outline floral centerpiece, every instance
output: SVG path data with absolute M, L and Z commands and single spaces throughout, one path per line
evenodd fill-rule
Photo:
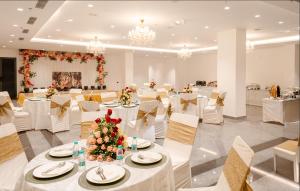
M 58 92 L 54 86 L 49 86 L 47 91 L 46 94 L 46 98 L 50 98 L 51 96 L 56 94 Z
M 133 91 L 131 88 L 127 87 L 123 89 L 122 88 L 122 92 L 120 97 L 120 101 L 121 105 L 130 105 L 132 100 L 132 95 L 130 94 L 134 92 Z
M 192 90 L 189 84 L 188 83 L 187 87 L 184 87 L 183 92 L 186 93 L 192 93 Z
M 123 153 L 127 147 L 126 137 L 122 134 L 121 130 L 118 126 L 118 125 L 121 121 L 120 117 L 116 119 L 110 117 L 112 113 L 112 109 L 108 109 L 107 113 L 104 118 L 97 118 L 93 124 L 91 126 L 92 131 L 92 135 L 89 136 L 88 141 L 88 145 L 89 145 L 87 149 L 88 160 L 108 161 L 108 162 L 112 161 L 117 158 L 116 157 L 117 148 L 119 145 L 123 146 Z
M 155 89 L 154 88 L 156 85 L 157 84 L 153 81 L 151 81 L 149 86 L 151 89 Z

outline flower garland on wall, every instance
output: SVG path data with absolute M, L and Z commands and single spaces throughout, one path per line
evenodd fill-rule
M 24 65 L 19 68 L 18 73 L 24 75 L 24 77 L 22 81 L 21 82 L 21 86 L 28 88 L 34 86 L 31 81 L 31 78 L 35 77 L 36 73 L 31 71 L 31 66 L 34 62 L 34 61 L 39 59 L 37 58 L 46 57 L 50 59 L 50 60 L 57 61 L 66 61 L 70 63 L 71 63 L 75 60 L 79 59 L 81 64 L 82 63 L 87 63 L 87 61 L 95 59 L 98 62 L 96 70 L 98 74 L 97 79 L 96 77 L 95 83 L 97 83 L 102 86 L 103 84 L 104 86 L 104 79 L 107 75 L 108 73 L 104 71 L 104 64 L 106 63 L 105 59 L 103 55 L 96 55 L 89 53 L 76 53 L 57 51 L 48 51 L 38 50 L 20 49 L 19 52 L 23 59 L 23 64 Z

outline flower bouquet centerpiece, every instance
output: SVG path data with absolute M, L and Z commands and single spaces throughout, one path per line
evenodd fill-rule
M 157 84 L 153 81 L 151 81 L 149 86 L 151 89 L 155 89 L 154 88 L 156 85 Z
M 112 113 L 112 109 L 108 109 L 107 113 L 104 118 L 97 118 L 93 124 L 91 125 L 92 133 L 87 140 L 89 145 L 87 149 L 88 160 L 108 161 L 109 162 L 115 160 L 116 158 L 117 149 L 119 145 L 123 146 L 123 153 L 127 147 L 126 137 L 122 134 L 121 130 L 118 126 L 118 125 L 121 121 L 120 117 L 116 119 L 110 117 Z
M 184 93 L 192 93 L 192 90 L 189 84 L 188 83 L 187 87 L 184 87 L 183 92 Z
M 122 92 L 120 97 L 120 101 L 121 105 L 130 105 L 132 101 L 132 95 L 130 95 L 134 92 L 133 91 L 131 88 L 127 87 L 123 89 L 122 88 Z
M 45 96 L 47 97 L 45 98 L 50 98 L 51 96 L 56 94 L 58 92 L 55 87 L 56 86 L 49 86 Z

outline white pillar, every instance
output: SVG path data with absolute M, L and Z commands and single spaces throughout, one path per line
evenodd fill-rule
M 218 33 L 218 54 L 217 73 L 218 89 L 227 92 L 224 104 L 224 115 L 235 117 L 239 117 L 246 116 L 246 87 L 245 83 L 246 75 L 246 62 L 245 58 L 246 52 L 246 31 L 243 29 L 234 29 Z
M 127 86 L 133 83 L 134 67 L 134 61 L 133 52 L 125 52 L 125 85 Z

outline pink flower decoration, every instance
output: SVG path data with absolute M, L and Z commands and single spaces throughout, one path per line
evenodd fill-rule
M 112 146 L 108 146 L 107 149 L 107 151 L 111 152 L 113 149 L 113 147 Z
M 96 139 L 92 137 L 91 136 L 88 140 L 88 142 L 91 146 L 92 145 L 96 144 Z
M 108 131 L 108 128 L 104 127 L 102 131 L 105 135 Z
M 105 150 L 106 148 L 106 147 L 103 143 L 101 146 L 101 150 Z
M 95 131 L 97 132 L 94 132 L 95 137 L 97 138 L 101 137 L 101 135 L 100 131 Z
M 92 161 L 96 160 L 96 156 L 94 155 L 89 155 L 88 158 L 88 160 Z
M 114 153 L 118 152 L 117 151 L 117 147 L 114 147 L 113 150 Z
M 103 159 L 102 155 L 99 155 L 97 158 L 98 161 L 103 161 Z
M 105 143 L 109 142 L 109 137 L 107 136 L 105 136 L 104 141 Z
M 109 156 L 107 156 L 106 159 L 106 161 L 111 162 L 113 159 Z
M 98 144 L 102 144 L 103 141 L 102 138 L 98 138 L 97 141 Z

